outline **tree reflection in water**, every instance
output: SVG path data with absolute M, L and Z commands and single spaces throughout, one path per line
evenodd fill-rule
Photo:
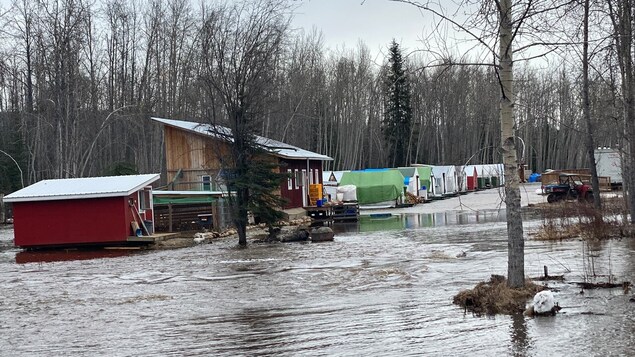
M 529 351 L 532 347 L 532 343 L 531 339 L 528 335 L 527 331 L 527 327 L 524 315 L 520 314 L 516 314 L 511 316 L 512 322 L 510 334 L 511 338 L 511 356 L 523 356 L 530 355 Z

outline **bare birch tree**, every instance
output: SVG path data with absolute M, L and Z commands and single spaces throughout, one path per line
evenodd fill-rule
M 627 201 L 630 214 L 631 224 L 635 224 L 635 195 L 633 192 L 635 189 L 635 144 L 633 141 L 635 137 L 635 74 L 633 71 L 633 56 L 632 52 L 633 48 L 633 13 L 635 5 L 631 0 L 613 0 L 608 2 L 609 11 L 614 29 L 614 39 L 620 71 L 621 82 L 622 112 L 624 127 L 623 126 L 625 140 L 623 150 L 625 163 L 623 175 L 625 188 L 627 193 Z
M 521 211 L 518 169 L 518 162 L 516 154 L 514 126 L 514 109 L 515 97 L 513 85 L 514 81 L 513 72 L 513 50 L 514 34 L 512 5 L 511 0 L 499 0 L 497 4 L 499 15 L 499 34 L 500 38 L 499 51 L 501 92 L 500 111 L 501 135 L 505 182 L 505 196 L 508 238 L 508 278 L 507 283 L 509 287 L 516 288 L 522 287 L 525 283 L 524 268 L 524 241 Z
M 479 7 L 478 15 L 472 16 L 472 21 L 463 23 L 445 14 L 445 9 L 428 2 L 421 3 L 416 1 L 392 0 L 400 2 L 411 4 L 431 13 L 465 33 L 484 48 L 495 59 L 493 63 L 500 86 L 500 111 L 501 149 L 505 171 L 505 197 L 507 220 L 508 246 L 508 286 L 515 288 L 524 286 L 524 242 L 522 220 L 520 208 L 520 199 L 517 152 L 515 142 L 516 137 L 514 112 L 515 100 L 513 67 L 514 63 L 514 43 L 519 41 L 519 33 L 527 37 L 532 37 L 531 32 L 523 30 L 523 25 L 531 19 L 562 5 L 554 3 L 535 4 L 531 1 L 523 4 L 512 4 L 512 0 L 498 0 L 477 4 L 471 1 L 464 1 L 459 5 L 474 8 Z M 518 51 L 523 51 L 535 47 L 544 47 L 547 43 L 542 40 L 536 40 L 519 47 Z M 487 17 L 491 12 L 490 5 L 495 5 L 495 27 L 490 26 L 492 18 Z M 495 51 L 491 45 L 494 33 L 498 33 L 498 51 Z M 532 34 L 537 38 L 538 34 Z

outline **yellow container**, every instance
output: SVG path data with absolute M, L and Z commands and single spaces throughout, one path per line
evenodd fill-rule
M 322 199 L 323 193 L 322 188 L 322 184 L 310 184 L 309 187 L 309 197 L 311 202 L 309 203 L 312 205 L 316 205 L 316 201 Z

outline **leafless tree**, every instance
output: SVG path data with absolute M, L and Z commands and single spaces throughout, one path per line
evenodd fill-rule
M 205 10 L 201 33 L 203 54 L 205 59 L 205 69 L 203 79 L 208 87 L 210 97 L 219 96 L 224 108 L 224 121 L 211 121 L 213 125 L 226 123 L 231 132 L 230 137 L 224 138 L 230 148 L 230 157 L 218 157 L 224 169 L 229 172 L 229 181 L 234 183 L 235 197 L 230 196 L 233 213 L 232 217 L 238 232 L 240 246 L 246 245 L 247 210 L 251 198 L 249 188 L 241 182 L 257 162 L 254 152 L 256 131 L 262 122 L 268 101 L 272 92 L 272 79 L 275 75 L 275 66 L 281 53 L 288 26 L 288 19 L 283 12 L 286 7 L 284 1 L 264 0 L 253 2 L 241 2 L 219 8 Z M 228 136 L 223 130 L 214 133 L 219 136 Z
M 620 72 L 622 105 L 622 111 L 624 126 L 624 134 L 625 140 L 623 149 L 625 166 L 623 174 L 625 187 L 628 195 L 627 200 L 630 213 L 631 224 L 635 224 L 635 194 L 632 193 L 635 187 L 635 147 L 633 140 L 635 137 L 635 74 L 633 71 L 633 56 L 632 52 L 633 46 L 633 12 L 635 8 L 635 4 L 630 0 L 615 0 L 607 2 L 611 19 L 614 29 L 614 37 L 615 45 Z

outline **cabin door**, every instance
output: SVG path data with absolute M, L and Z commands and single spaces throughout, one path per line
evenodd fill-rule
M 443 184 L 442 193 L 443 194 L 447 193 L 447 186 L 446 175 L 444 172 L 442 175 L 442 180 Z
M 421 185 L 420 182 L 420 178 L 417 174 L 415 177 L 416 189 L 416 196 L 418 197 L 422 196 L 420 194 Z

